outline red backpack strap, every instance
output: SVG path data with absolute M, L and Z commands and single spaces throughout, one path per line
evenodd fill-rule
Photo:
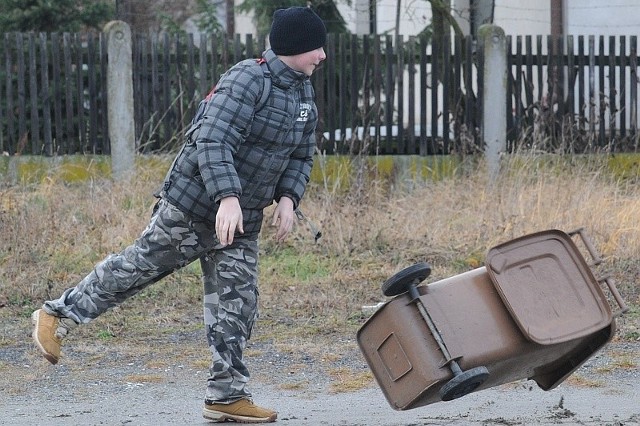
M 256 105 L 256 111 L 261 110 L 266 104 L 271 91 L 271 83 L 272 85 L 271 77 L 271 73 L 269 69 L 267 64 L 267 60 L 263 57 L 256 60 L 261 67 L 263 72 L 264 78 L 264 83 L 263 88 L 260 99 Z
M 208 102 L 212 97 L 214 94 L 216 87 L 216 85 L 214 85 L 210 92 L 205 96 L 204 101 Z

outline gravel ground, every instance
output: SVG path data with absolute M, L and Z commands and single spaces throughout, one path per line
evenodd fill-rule
M 253 376 L 252 389 L 257 403 L 279 410 L 278 423 L 286 425 L 521 425 L 539 424 L 586 425 L 640 425 L 640 342 L 613 342 L 595 355 L 565 382 L 552 391 L 541 391 L 533 381 L 521 381 L 474 393 L 450 402 L 443 402 L 407 411 L 392 411 L 374 380 L 368 379 L 357 390 L 347 391 L 339 376 L 365 377 L 368 369 L 353 339 L 346 337 L 317 345 L 294 344 L 285 351 L 281 344 L 259 341 L 250 345 L 247 352 Z M 106 341 L 81 335 L 70 338 L 63 347 L 64 357 L 58 365 L 50 366 L 36 351 L 30 340 L 28 320 L 12 321 L 3 318 L 5 330 L 0 347 L 0 425 L 192 425 L 207 424 L 201 416 L 202 399 L 207 373 L 207 354 L 200 331 L 131 342 L 123 338 Z

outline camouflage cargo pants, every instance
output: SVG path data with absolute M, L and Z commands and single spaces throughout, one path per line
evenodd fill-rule
M 212 361 L 205 399 L 224 403 L 251 396 L 246 387 L 249 376 L 242 354 L 257 316 L 257 274 L 258 244 L 256 238 L 236 237 L 232 245 L 222 248 L 210 224 L 190 217 L 165 200 L 160 200 L 149 224 L 138 239 L 131 245 L 118 254 L 111 254 L 101 262 L 75 287 L 67 289 L 60 298 L 45 302 L 43 308 L 49 313 L 70 318 L 79 323 L 87 323 L 177 269 L 199 258 L 202 266 L 204 290 L 204 318 L 206 335 L 212 354 Z

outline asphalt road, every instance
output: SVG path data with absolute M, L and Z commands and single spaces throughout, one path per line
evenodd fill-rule
M 380 389 L 376 385 L 360 391 L 334 394 L 328 391 L 325 383 L 311 383 L 305 390 L 295 392 L 261 382 L 253 384 L 255 402 L 279 411 L 278 425 L 365 425 L 369 426 L 414 425 L 640 425 L 640 343 L 611 344 L 591 359 L 568 380 L 552 391 L 543 391 L 532 381 L 523 381 L 476 392 L 453 401 L 436 403 L 409 411 L 394 411 L 387 403 Z M 28 356 L 22 360 L 23 364 L 1 363 L 3 395 L 0 400 L 0 425 L 203 425 L 208 423 L 201 416 L 203 386 L 206 379 L 206 372 L 192 367 L 173 365 L 146 377 L 133 362 L 116 368 L 112 365 L 66 365 L 50 366 L 41 358 Z M 612 362 L 614 354 L 616 359 L 626 359 L 624 368 L 615 368 Z

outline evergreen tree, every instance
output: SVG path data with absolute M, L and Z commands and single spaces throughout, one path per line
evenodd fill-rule
M 114 18 L 115 10 L 113 1 L 95 0 L 0 0 L 0 32 L 9 32 L 13 31 L 20 32 L 75 32 L 86 29 L 102 29 L 103 25 Z

